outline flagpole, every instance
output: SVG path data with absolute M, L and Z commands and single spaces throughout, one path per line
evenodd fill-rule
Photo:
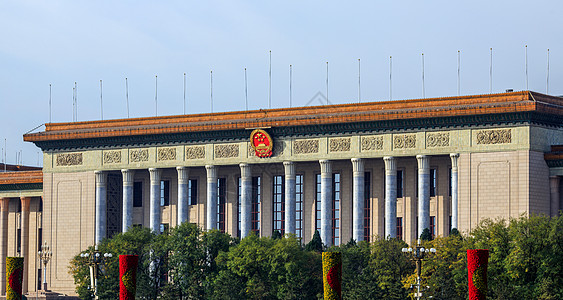
M 389 59 L 389 99 L 391 102 L 392 98 L 392 56 L 390 56 Z
M 460 51 L 459 49 L 457 55 L 458 53 L 457 61 L 458 65 L 457 70 L 457 95 L 460 96 Z
M 424 53 L 422 53 L 422 83 L 422 98 L 425 98 L 425 88 L 424 71 Z
M 158 84 L 157 79 L 157 75 L 155 75 L 155 116 L 158 116 L 158 107 L 157 96 Z
M 549 94 L 549 47 L 547 50 L 547 67 L 546 84 L 546 94 Z
M 292 105 L 292 66 L 290 63 L 289 68 L 289 106 L 291 109 Z
M 183 113 L 185 116 L 186 112 L 186 73 L 184 71 L 184 80 L 183 84 L 184 82 L 183 89 Z
M 525 68 L 526 84 L 526 90 L 529 90 L 528 83 L 528 60 L 527 49 L 527 45 L 525 45 Z
M 326 103 L 328 106 L 329 102 L 329 63 L 327 60 L 326 65 Z
M 53 85 L 49 84 L 49 123 L 53 122 L 52 121 L 52 86 Z
M 361 65 L 360 58 L 358 58 L 358 103 L 361 103 Z
M 247 80 L 247 68 L 244 68 L 245 87 L 245 110 L 248 111 L 248 97 Z
M 489 93 L 492 93 L 493 79 L 492 80 L 493 70 L 493 48 L 490 48 L 490 82 Z
M 211 109 L 211 113 L 213 113 L 213 80 L 212 69 L 210 72 L 210 101 Z
M 127 118 L 131 117 L 130 116 L 129 112 L 129 108 L 128 91 L 128 81 L 126 76 L 125 80 L 126 86 L 126 102 L 127 114 Z
M 100 104 L 101 112 L 100 110 L 101 116 L 101 120 L 103 120 L 103 98 L 102 93 L 103 95 L 102 84 L 102 80 L 100 80 Z

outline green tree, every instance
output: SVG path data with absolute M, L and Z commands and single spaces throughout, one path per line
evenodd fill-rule
M 423 241 L 431 241 L 433 238 L 428 228 L 424 228 L 423 232 L 421 233 L 420 238 Z
M 321 239 L 320 234 L 318 230 L 315 230 L 315 232 L 311 241 L 305 246 L 305 250 L 308 251 L 313 251 L 322 252 L 325 247 L 324 246 Z

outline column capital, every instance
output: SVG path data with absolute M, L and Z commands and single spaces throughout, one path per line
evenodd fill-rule
M 353 172 L 354 174 L 359 173 L 364 173 L 364 160 L 361 158 L 352 158 L 351 160 L 353 168 Z
M 214 165 L 206 165 L 205 167 L 207 171 L 207 178 L 209 179 L 213 178 L 217 178 L 217 170 L 218 168 Z
M 150 179 L 151 185 L 160 185 L 161 177 L 162 170 L 157 168 L 149 168 Z
M 107 182 L 107 173 L 103 171 L 97 170 L 95 172 L 94 170 L 96 184 L 101 186 L 105 186 Z
M 321 177 L 323 177 L 327 176 L 332 177 L 332 162 L 329 160 L 319 160 L 320 165 L 321 169 Z
M 251 165 L 243 163 L 242 162 L 239 166 L 241 170 L 241 178 L 247 178 L 252 176 L 251 169 Z
M 283 162 L 285 174 L 286 177 L 295 177 L 295 163 L 291 161 L 285 161 Z
M 22 208 L 22 212 L 29 212 L 30 208 L 31 197 L 20 197 L 21 204 Z
M 450 156 L 452 164 L 452 172 L 457 172 L 458 170 L 458 163 L 459 153 L 451 153 Z
M 396 165 L 396 161 L 395 157 L 387 156 L 383 158 L 385 166 L 385 174 L 388 175 L 396 175 L 397 170 Z
M 130 186 L 128 185 L 133 185 L 134 177 L 135 170 L 131 169 L 121 169 L 123 180 L 123 185 Z
M 9 207 L 9 202 L 10 198 L 5 197 L 1 197 L 3 198 L 0 198 L 0 211 L 8 211 Z
M 189 168 L 184 166 L 178 166 L 176 168 L 178 175 L 178 183 L 181 184 L 187 184 L 189 179 Z
M 429 164 L 429 156 L 425 155 L 417 155 L 416 158 L 417 158 L 418 166 L 418 170 L 419 174 L 428 174 L 430 173 Z

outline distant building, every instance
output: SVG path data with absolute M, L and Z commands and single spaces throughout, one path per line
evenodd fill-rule
M 47 271 L 49 288 L 60 293 L 74 294 L 75 285 L 68 271 L 69 260 L 83 249 L 132 226 L 146 226 L 160 233 L 182 222 L 193 222 L 206 229 L 216 228 L 236 236 L 244 236 L 255 230 L 260 236 L 270 236 L 276 229 L 282 233 L 294 233 L 308 243 L 317 228 L 325 244 L 337 245 L 351 240 L 371 240 L 374 236 L 397 237 L 412 243 L 426 227 L 435 235 L 447 236 L 453 226 L 466 233 L 485 218 L 514 217 L 529 213 L 557 215 L 561 206 L 561 178 L 563 172 L 563 142 L 563 98 L 524 91 L 498 94 L 219 113 L 66 123 L 47 124 L 44 132 L 25 134 L 24 140 L 35 143 L 44 153 L 42 204 L 40 189 L 30 193 L 29 219 L 25 220 L 26 195 L 19 196 L 14 173 L 37 172 L 29 171 L 0 174 L 0 194 L 2 206 L 1 270 L 5 270 L 5 256 L 17 254 L 27 240 L 27 250 L 20 250 L 29 254 L 26 291 L 35 291 L 38 278 L 35 254 L 40 240 L 46 240 L 53 248 L 53 258 Z M 28 237 L 18 231 L 23 228 L 29 231 Z M 0 286 L 6 286 L 3 276 Z

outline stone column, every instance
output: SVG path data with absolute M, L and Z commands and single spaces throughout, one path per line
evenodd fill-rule
M 296 181 L 295 164 L 290 161 L 285 161 L 283 162 L 285 174 L 285 221 L 284 219 L 285 227 L 285 234 L 296 234 Z
M 21 215 L 21 251 L 21 255 L 24 259 L 23 277 L 22 284 L 22 293 L 24 294 L 28 292 L 28 282 L 29 260 L 29 223 L 30 207 L 31 197 L 21 197 L 20 199 L 22 208 Z M 34 255 L 31 257 L 35 257 Z
M 365 184 L 364 161 L 360 158 L 352 158 L 351 160 L 353 168 L 353 235 L 353 239 L 358 242 L 364 240 L 364 211 L 365 205 L 364 201 L 365 195 Z
M 332 202 L 333 198 L 332 191 L 332 162 L 328 160 L 321 160 L 319 161 L 321 168 L 321 228 L 320 233 L 322 241 L 328 247 L 332 245 Z
M 206 229 L 208 230 L 217 229 L 217 198 L 218 194 L 217 187 L 217 167 L 213 165 L 206 165 L 207 175 L 207 208 Z
M 185 222 L 189 222 L 189 211 L 188 209 L 189 205 L 188 201 L 189 197 L 188 193 L 189 175 L 189 167 L 177 167 L 178 179 L 178 205 L 177 207 L 178 211 L 177 224 L 179 225 Z
M 9 198 L 0 198 L 0 295 L 6 295 L 6 263 L 8 240 L 8 224 L 9 202 Z
M 102 171 L 95 171 L 95 188 L 96 186 L 95 205 L 96 212 L 95 219 L 95 244 L 101 243 L 102 239 L 106 237 L 107 215 L 107 174 Z
M 559 215 L 560 205 L 560 195 L 559 191 L 560 181 L 560 177 L 558 176 L 550 176 L 550 187 L 551 207 L 550 205 L 551 216 L 554 217 Z
M 450 230 L 454 228 L 458 229 L 458 163 L 459 153 L 451 153 L 450 156 L 452 164 L 451 175 L 451 198 L 452 202 L 451 214 L 452 218 Z
M 429 212 L 430 208 L 430 178 L 429 157 L 425 155 L 418 155 L 416 156 L 418 163 L 418 234 L 417 239 L 419 239 L 421 234 L 425 228 L 430 229 L 430 216 Z
M 243 163 L 239 165 L 241 170 L 241 206 L 241 229 L 240 227 L 241 234 L 241 239 L 249 235 L 251 231 L 252 227 L 252 217 L 251 213 L 252 207 L 252 181 L 251 166 Z
M 122 169 L 123 187 L 123 196 L 122 219 L 122 232 L 127 232 L 131 228 L 133 220 L 133 197 L 134 175 L 134 170 L 126 169 Z
M 397 176 L 396 161 L 394 157 L 384 157 L 385 169 L 385 238 L 396 238 L 396 226 L 397 218 L 396 214 L 397 206 Z
M 161 214 L 160 207 L 161 181 L 161 177 L 162 169 L 151 168 L 149 169 L 150 177 L 150 202 L 149 206 L 150 218 L 150 223 L 149 228 L 157 234 L 160 234 Z

